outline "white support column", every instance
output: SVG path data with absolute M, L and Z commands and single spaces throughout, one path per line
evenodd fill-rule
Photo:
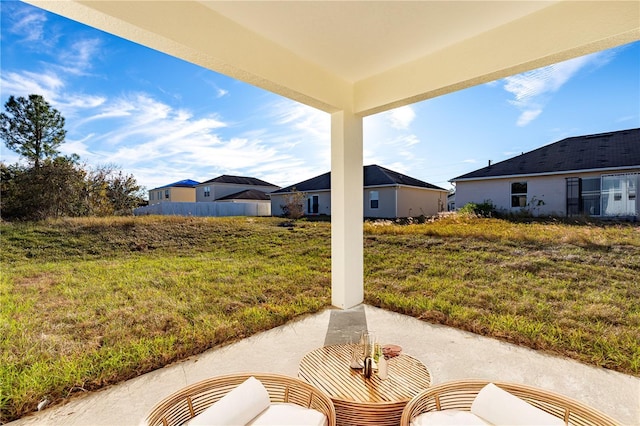
M 363 283 L 363 123 L 363 119 L 345 110 L 331 114 L 331 215 L 332 279 L 332 305 L 343 309 L 347 309 L 362 303 L 364 298 Z

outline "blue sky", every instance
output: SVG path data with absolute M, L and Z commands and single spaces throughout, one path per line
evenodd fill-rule
M 41 95 L 66 117 L 67 140 L 60 149 L 63 154 L 77 153 L 88 166 L 111 164 L 136 177 L 139 183 L 149 189 L 184 179 L 203 181 L 225 174 L 256 177 L 284 187 L 330 170 L 330 115 L 252 86 L 22 3 L 1 1 L 1 48 L 0 101 L 3 106 L 9 96 Z M 640 127 L 640 41 L 364 118 L 364 165 L 377 164 L 448 189 L 448 180 L 481 167 L 568 137 L 631 128 Z M 0 155 L 4 163 L 18 162 L 18 156 L 2 145 Z

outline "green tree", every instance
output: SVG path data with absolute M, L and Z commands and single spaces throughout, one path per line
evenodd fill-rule
M 114 210 L 114 214 L 119 215 L 127 215 L 132 214 L 134 208 L 139 207 L 143 202 L 143 196 L 144 190 L 137 182 L 133 175 L 127 175 L 120 171 L 117 173 L 112 174 L 107 191 L 109 198 Z
M 87 178 L 87 199 L 90 215 L 102 216 L 111 215 L 122 215 L 131 214 L 133 209 L 139 206 L 143 201 L 143 189 L 137 182 L 134 176 L 125 174 L 112 165 L 102 165 L 90 172 Z
M 60 112 L 47 103 L 41 95 L 30 94 L 27 98 L 10 96 L 5 105 L 5 112 L 0 113 L 0 136 L 8 148 L 18 153 L 36 168 L 39 168 L 43 160 L 56 157 L 59 153 L 57 149 L 64 141 L 66 134 L 64 127 L 65 121 Z
M 131 214 L 133 209 L 143 202 L 143 190 L 132 175 L 127 175 L 110 165 L 100 166 L 93 170 L 80 164 L 78 155 L 60 156 L 57 149 L 64 141 L 66 133 L 64 129 L 65 119 L 39 95 L 30 95 L 28 99 L 11 96 L 5 105 L 6 112 L 0 113 L 0 135 L 8 148 L 18 153 L 27 160 L 28 165 L 17 164 L 10 166 L 0 163 L 0 212 L 3 218 L 37 220 L 51 217 L 126 214 Z
M 8 166 L 1 164 L 2 180 L 0 185 L 2 198 L 0 206 L 0 210 L 3 219 L 16 219 L 39 220 L 51 217 L 72 216 L 83 216 L 87 214 L 88 210 L 84 201 L 84 193 L 86 172 L 78 164 L 77 156 L 66 157 L 60 156 L 55 158 L 43 160 L 39 168 L 17 164 Z

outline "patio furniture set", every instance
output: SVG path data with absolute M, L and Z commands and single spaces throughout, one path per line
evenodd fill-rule
M 388 359 L 388 376 L 384 380 L 374 374 L 366 378 L 361 369 L 354 369 L 350 363 L 358 345 L 342 344 L 322 347 L 308 353 L 301 360 L 297 378 L 267 373 L 244 373 L 215 377 L 188 386 L 170 395 L 154 406 L 143 422 L 147 426 L 257 425 L 401 425 L 405 426 L 448 425 L 613 425 L 620 424 L 607 415 L 570 398 L 552 392 L 521 384 L 472 380 L 461 380 L 431 386 L 432 379 L 428 368 L 417 359 L 405 354 L 396 354 Z

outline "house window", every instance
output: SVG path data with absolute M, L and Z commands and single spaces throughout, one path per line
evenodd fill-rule
M 210 186 L 205 186 L 204 189 L 204 197 L 210 197 L 211 191 L 211 190 Z
M 638 209 L 636 201 L 636 195 L 640 174 L 632 173 L 631 174 L 603 175 L 601 185 L 601 211 L 603 216 L 638 216 Z
M 154 199 L 154 194 L 155 193 L 151 192 L 150 191 L 149 196 L 150 201 L 153 201 Z
M 513 182 L 511 185 L 511 207 L 518 207 L 522 208 L 526 207 L 527 201 L 527 182 Z
M 373 209 L 378 209 L 379 207 L 379 192 L 377 191 L 370 191 L 369 195 L 370 203 L 370 208 Z
M 168 199 L 169 199 L 170 193 L 168 189 L 166 190 L 165 191 L 165 198 Z
M 159 191 L 157 193 L 157 198 L 159 201 L 162 200 L 162 193 L 163 192 Z
M 600 176 L 593 178 L 581 178 L 581 190 L 580 195 L 581 213 L 587 214 L 593 216 L 599 216 L 600 214 L 601 194 L 600 196 L 601 180 Z

